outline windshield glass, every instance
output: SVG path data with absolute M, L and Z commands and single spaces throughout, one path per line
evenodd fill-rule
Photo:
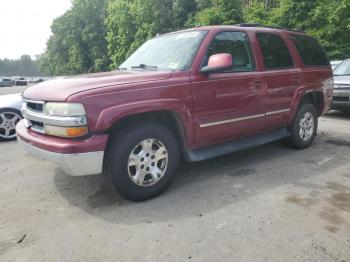
M 337 76 L 341 76 L 350 75 L 350 60 L 347 60 L 345 61 L 338 66 L 336 68 L 334 71 L 334 75 Z
M 119 68 L 121 70 L 161 70 L 159 71 L 185 70 L 189 68 L 207 32 L 208 31 L 190 31 L 188 32 L 175 33 L 154 38 L 146 42 L 129 57 Z

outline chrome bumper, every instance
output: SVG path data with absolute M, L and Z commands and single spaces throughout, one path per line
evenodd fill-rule
M 18 137 L 18 143 L 23 147 L 25 151 L 39 158 L 54 162 L 67 174 L 73 176 L 80 176 L 100 174 L 102 173 L 102 171 L 104 152 L 102 151 L 85 153 L 73 154 L 62 154 L 48 151 L 35 147 L 28 143 L 24 141 Z

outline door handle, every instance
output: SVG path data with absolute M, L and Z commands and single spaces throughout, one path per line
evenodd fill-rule
M 254 90 L 258 89 L 262 89 L 264 84 L 262 81 L 258 80 L 254 81 L 251 85 L 251 89 Z
M 293 83 L 297 85 L 300 84 L 300 78 L 298 76 L 294 76 L 292 79 Z

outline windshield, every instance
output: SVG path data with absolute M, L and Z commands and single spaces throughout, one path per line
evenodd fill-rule
M 208 31 L 192 31 L 188 32 L 175 33 L 154 38 L 146 42 L 129 57 L 119 68 L 121 70 L 155 70 L 166 71 L 179 70 L 179 71 L 188 69 L 191 65 L 194 58 L 207 32 Z
M 334 71 L 334 75 L 337 76 L 350 76 L 350 60 L 347 60 L 345 61 L 339 65 L 338 65 Z

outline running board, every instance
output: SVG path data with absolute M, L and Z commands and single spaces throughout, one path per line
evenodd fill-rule
M 285 127 L 280 129 L 274 130 L 269 132 L 249 137 L 243 138 L 225 143 L 212 146 L 201 149 L 194 150 L 190 150 L 186 152 L 186 160 L 190 162 L 196 162 L 205 160 L 232 153 L 242 150 L 251 148 L 257 146 L 263 145 L 278 140 L 288 137 L 290 134 Z

